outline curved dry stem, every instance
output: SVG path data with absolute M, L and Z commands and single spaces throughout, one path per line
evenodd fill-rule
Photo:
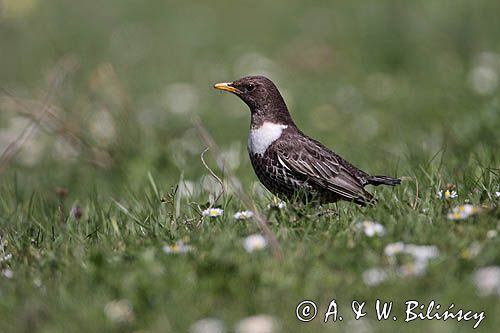
M 233 183 L 233 179 L 237 179 L 228 168 L 229 178 L 230 182 L 235 192 L 235 194 L 243 204 L 254 211 L 254 219 L 257 224 L 269 242 L 272 251 L 275 258 L 281 261 L 283 257 L 279 243 L 274 233 L 269 227 L 267 222 L 258 209 L 254 201 L 240 188 Z M 193 119 L 193 123 L 201 138 L 209 148 L 211 148 L 218 158 L 224 163 L 220 150 L 210 134 L 198 118 Z
M 219 194 L 210 205 L 209 208 L 212 208 L 215 204 L 222 196 L 224 194 L 225 190 L 223 182 L 207 164 L 204 158 L 205 153 L 211 148 L 209 147 L 208 147 L 200 154 L 200 158 L 204 166 L 208 171 L 211 175 L 213 177 L 214 177 L 221 187 L 221 191 Z

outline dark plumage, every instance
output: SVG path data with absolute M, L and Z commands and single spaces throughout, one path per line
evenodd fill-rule
M 291 198 L 298 195 L 305 199 L 316 199 L 323 203 L 334 202 L 340 200 L 347 200 L 362 205 L 373 202 L 373 196 L 363 188 L 367 185 L 395 185 L 400 184 L 400 180 L 386 176 L 371 176 L 346 161 L 324 145 L 301 132 L 295 124 L 279 91 L 272 81 L 262 76 L 248 76 L 233 82 L 215 84 L 215 88 L 234 93 L 239 97 L 249 106 L 251 113 L 251 125 L 248 146 L 251 163 L 259 179 L 268 190 L 277 195 Z

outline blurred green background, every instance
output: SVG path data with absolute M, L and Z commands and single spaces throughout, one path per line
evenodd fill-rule
M 1 43 L 0 74 L 0 146 L 3 150 L 28 123 L 30 117 L 38 117 L 47 105 L 52 116 L 42 116 L 39 128 L 31 134 L 9 170 L 31 189 L 56 185 L 70 187 L 72 193 L 138 185 L 144 181 L 146 172 L 150 171 L 164 182 L 175 182 L 183 171 L 186 178 L 198 178 L 202 169 L 197 157 L 203 148 L 192 128 L 191 117 L 198 114 L 221 146 L 239 157 L 237 174 L 245 180 L 255 180 L 246 157 L 246 132 L 249 125 L 249 113 L 244 105 L 234 97 L 214 91 L 211 87 L 214 82 L 233 80 L 249 74 L 264 74 L 273 79 L 282 91 L 299 126 L 363 168 L 375 173 L 407 173 L 407 163 L 427 161 L 444 149 L 447 156 L 481 154 L 484 143 L 499 147 L 499 106 L 500 26 L 497 15 L 500 8 L 498 1 L 419 1 L 408 3 L 397 1 L 362 2 L 298 1 L 251 2 L 225 1 L 209 4 L 205 1 L 73 1 L 3 0 L 1 9 L 0 38 Z
M 339 296 L 345 304 L 354 297 L 436 297 L 477 310 L 488 305 L 489 327 L 498 327 L 498 297 L 479 298 L 470 276 L 477 267 L 499 264 L 499 238 L 486 240 L 485 233 L 498 227 L 499 216 L 493 193 L 499 191 L 500 111 L 500 1 L 486 1 L 233 1 L 136 1 L 0 0 L 0 233 L 14 259 L 0 265 L 13 270 L 15 278 L 0 280 L 0 323 L 8 316 L 17 320 L 4 326 L 32 332 L 43 326 L 48 331 L 131 331 L 142 328 L 154 331 L 185 331 L 195 320 L 215 314 L 230 326 L 243 317 L 262 312 L 279 317 L 286 331 L 336 330 L 336 326 L 298 326 L 292 312 L 295 305 L 302 297 L 319 299 L 324 307 L 330 296 Z M 227 165 L 255 199 L 255 177 L 245 151 L 250 112 L 236 97 L 213 90 L 213 83 L 234 80 L 250 74 L 267 75 L 278 85 L 299 127 L 369 173 L 417 177 L 422 187 L 406 182 L 395 190 L 380 190 L 386 197 L 377 209 L 361 211 L 345 205 L 340 218 L 314 220 L 308 212 L 269 213 L 271 224 L 282 244 L 286 262 L 278 266 L 268 251 L 251 257 L 242 251 L 239 241 L 256 226 L 209 223 L 203 230 L 190 225 L 195 210 L 188 200 L 204 204 L 215 186 L 198 157 L 205 147 L 191 121 L 199 117 L 222 150 Z M 384 245 L 399 241 L 437 245 L 443 254 L 425 277 L 411 279 L 397 278 L 377 289 L 361 282 L 362 272 L 375 265 L 385 266 Z M 492 212 L 474 223 L 454 224 L 445 218 L 449 205 L 435 199 L 435 192 L 449 182 L 457 186 L 459 200 L 488 205 Z M 105 303 L 125 297 L 133 303 L 137 321 L 131 326 L 112 326 L 104 316 Z M 191 193 L 175 213 L 159 204 L 150 182 L 166 193 L 181 180 L 182 194 Z M 389 230 L 385 239 L 362 239 L 350 223 L 367 218 L 382 222 Z M 160 247 L 189 236 L 198 252 L 191 257 L 166 257 Z M 470 329 L 471 324 L 434 322 L 410 327 L 452 332 Z M 229 195 L 223 201 L 228 213 L 245 207 Z M 474 259 L 467 253 L 476 241 L 486 250 Z M 84 218 L 79 224 L 69 210 L 81 204 Z M 135 222 L 138 217 L 154 226 L 145 233 Z M 207 161 L 220 173 L 211 154 Z M 115 205 L 115 198 L 131 211 Z M 374 331 L 381 324 L 372 320 Z

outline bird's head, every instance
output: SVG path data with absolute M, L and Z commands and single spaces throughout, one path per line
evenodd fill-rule
M 271 80 L 263 76 L 248 76 L 232 82 L 220 83 L 215 84 L 214 88 L 221 90 L 230 92 L 236 95 L 248 105 L 253 115 L 258 115 L 262 118 L 273 118 L 278 117 L 291 119 L 284 101 L 278 89 Z

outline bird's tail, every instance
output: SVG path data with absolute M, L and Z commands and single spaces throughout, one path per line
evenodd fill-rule
M 401 179 L 394 178 L 387 176 L 371 176 L 367 178 L 369 184 L 376 186 L 381 185 L 388 185 L 393 186 L 397 185 L 401 183 Z

